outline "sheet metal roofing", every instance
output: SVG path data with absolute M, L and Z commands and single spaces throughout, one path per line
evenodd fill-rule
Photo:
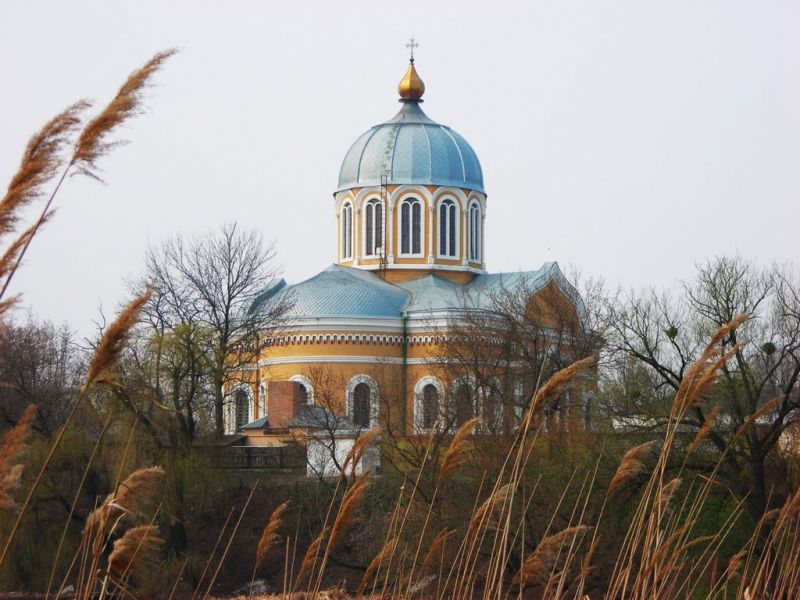
M 359 317 L 382 318 L 399 316 L 408 299 L 406 292 L 400 288 L 384 281 L 373 273 L 353 268 L 332 265 L 325 270 L 307 280 L 290 286 L 272 284 L 271 288 L 276 290 L 275 294 L 262 293 L 255 300 L 254 309 L 256 310 L 271 298 L 286 302 L 289 308 L 284 318 L 290 321 L 314 318 Z
M 493 295 L 502 290 L 524 286 L 530 293 L 538 290 L 551 280 L 555 280 L 580 303 L 580 298 L 563 276 L 557 264 L 551 261 L 535 271 L 478 275 L 469 284 L 461 285 L 433 274 L 394 284 L 385 281 L 372 272 L 334 264 L 308 280 L 287 287 L 281 279 L 256 298 L 251 309 L 257 311 L 273 300 L 288 301 L 290 309 L 286 317 L 291 323 L 328 318 L 384 318 L 423 317 L 442 311 L 458 310 L 465 306 L 464 295 L 468 297 L 466 305 L 472 308 L 491 310 Z M 580 313 L 583 306 L 577 306 Z
M 416 101 L 405 101 L 397 115 L 387 122 L 374 126 L 355 141 L 346 154 L 341 167 L 337 191 L 370 185 L 381 185 L 381 175 L 386 174 L 388 184 L 427 184 L 465 188 L 484 193 L 482 170 L 476 153 L 463 137 L 449 127 L 436 123 L 427 116 Z

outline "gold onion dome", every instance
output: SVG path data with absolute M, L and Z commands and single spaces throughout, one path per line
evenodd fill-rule
M 412 59 L 405 74 L 398 85 L 399 94 L 402 100 L 407 101 L 420 101 L 425 91 L 425 85 L 417 73 Z

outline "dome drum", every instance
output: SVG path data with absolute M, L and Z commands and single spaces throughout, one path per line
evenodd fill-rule
M 389 185 L 384 188 L 377 186 L 339 192 L 335 198 L 337 210 L 337 260 L 339 264 L 371 270 L 383 270 L 387 279 L 398 280 L 414 276 L 422 271 L 434 270 L 479 273 L 484 271 L 483 236 L 486 199 L 483 194 L 468 189 L 434 186 L 406 185 Z

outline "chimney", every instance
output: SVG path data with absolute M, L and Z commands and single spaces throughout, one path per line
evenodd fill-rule
M 268 412 L 267 410 L 269 428 L 286 428 L 295 416 L 300 408 L 305 402 L 306 395 L 304 387 L 300 383 L 291 381 L 276 381 L 268 383 Z

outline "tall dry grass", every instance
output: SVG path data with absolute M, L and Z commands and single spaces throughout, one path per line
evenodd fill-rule
M 36 406 L 31 403 L 25 410 L 15 425 L 4 437 L 0 446 L 0 511 L 16 508 L 15 496 L 21 484 L 24 465 L 15 462 L 15 459 L 25 452 L 28 439 L 31 433 L 31 425 L 37 414 Z
M 549 396 L 578 383 L 592 363 L 586 361 L 560 371 L 536 393 L 503 462 L 483 492 L 479 489 L 472 508 L 455 527 L 437 528 L 432 540 L 426 533 L 436 514 L 435 497 L 448 491 L 448 481 L 458 469 L 473 461 L 471 434 L 478 422 L 473 418 L 456 431 L 440 460 L 426 455 L 419 472 L 401 489 L 383 541 L 368 561 L 353 591 L 358 596 L 371 591 L 387 598 L 513 598 L 582 599 L 590 597 L 646 599 L 695 598 L 702 586 L 709 598 L 794 598 L 800 588 L 800 490 L 790 495 L 782 506 L 765 514 L 756 529 L 768 531 L 764 540 L 755 535 L 725 563 L 718 565 L 719 552 L 742 512 L 739 504 L 716 535 L 699 535 L 694 528 L 714 485 L 714 474 L 696 478 L 679 458 L 696 450 L 698 443 L 678 444 L 677 430 L 683 415 L 710 393 L 718 371 L 730 356 L 709 345 L 676 396 L 669 425 L 659 438 L 631 447 L 624 455 L 605 488 L 599 512 L 588 508 L 598 471 L 571 474 L 546 527 L 533 540 L 524 520 L 539 489 L 525 480 L 528 466 L 535 460 L 542 411 Z M 97 505 L 87 521 L 79 551 L 60 588 L 72 577 L 78 598 L 135 597 L 137 578 L 161 560 L 163 541 L 156 523 L 162 468 L 136 469 Z M 371 482 L 368 471 L 353 479 L 339 478 L 335 487 L 344 486 L 343 495 L 335 494 L 324 525 L 304 553 L 295 577 L 288 539 L 285 547 L 283 598 L 321 598 L 333 554 L 356 523 Z M 137 310 L 135 304 L 107 332 L 108 339 L 101 344 L 86 385 L 114 385 L 113 365 Z M 638 496 L 621 542 L 610 557 L 600 537 L 607 508 L 638 490 Z M 209 563 L 200 597 L 210 596 L 255 491 L 254 485 L 229 534 L 223 529 Z M 288 502 L 275 508 L 259 538 L 254 554 L 253 578 L 285 524 Z M 24 422 L 5 439 L 0 450 L 0 470 L 23 443 L 34 410 L 30 409 Z M 354 472 L 367 446 L 378 438 L 378 432 L 369 432 L 345 461 Z M 609 566 L 604 590 L 590 589 L 598 557 Z M 425 468 L 435 489 L 430 499 L 418 498 L 416 492 Z M 413 509 L 423 527 L 406 527 Z
M 763 519 L 773 524 L 766 543 L 772 550 L 765 553 L 755 534 L 722 568 L 718 563 L 719 552 L 743 512 L 740 501 L 717 534 L 699 535 L 694 530 L 715 483 L 714 473 L 700 478 L 687 469 L 685 457 L 696 451 L 711 425 L 702 428 L 689 444 L 678 443 L 679 424 L 686 413 L 708 397 L 732 352 L 722 352 L 719 342 L 746 319 L 743 315 L 717 331 L 698 361 L 692 365 L 676 395 L 667 429 L 656 438 L 627 450 L 605 489 L 599 512 L 588 505 L 596 483 L 597 469 L 580 478 L 570 478 L 556 506 L 566 512 L 566 522 L 556 528 L 556 512 L 540 539 L 528 540 L 523 517 L 537 493 L 537 486 L 522 486 L 526 469 L 535 458 L 535 443 L 541 429 L 541 413 L 549 398 L 578 383 L 592 365 L 585 360 L 568 367 L 543 384 L 531 400 L 507 457 L 485 495 L 476 499 L 472 512 L 463 516 L 461 527 L 440 529 L 431 540 L 426 534 L 435 501 L 412 501 L 419 476 L 402 488 L 384 540 L 367 565 L 355 591 L 358 596 L 371 589 L 385 598 L 504 598 L 591 599 L 600 598 L 664 599 L 697 597 L 702 586 L 709 598 L 796 598 L 800 592 L 800 491 Z M 477 421 L 471 421 L 455 434 L 440 463 L 426 459 L 421 469 L 436 468 L 434 497 L 458 467 L 469 462 L 470 435 Z M 342 534 L 323 529 L 305 553 L 298 580 L 314 569 L 316 584 L 302 594 L 284 586 L 284 597 L 318 597 L 327 559 L 318 564 L 316 557 L 324 546 L 326 556 Z M 618 547 L 605 547 L 601 538 L 608 509 L 628 499 L 639 490 L 630 521 Z M 408 508 L 422 502 L 422 528 L 403 530 Z M 351 523 L 357 502 L 341 502 L 332 526 Z M 607 573 L 597 576 L 595 560 L 611 565 Z M 607 582 L 604 590 L 590 589 L 591 580 Z M 709 412 L 708 423 L 717 419 L 719 408 Z M 566 493 L 575 481 L 578 496 Z
M 153 77 L 175 50 L 169 50 L 157 54 L 142 67 L 132 73 L 109 104 L 98 114 L 84 123 L 84 113 L 93 106 L 82 99 L 49 120 L 29 141 L 23 153 L 21 162 L 0 203 L 0 240 L 14 236 L 26 212 L 34 208 L 39 199 L 47 198 L 36 219 L 8 244 L 0 259 L 0 318 L 15 304 L 16 298 L 6 298 L 10 284 L 34 238 L 53 213 L 53 202 L 68 175 L 82 174 L 99 180 L 98 161 L 122 141 L 110 139 L 124 123 L 143 111 L 144 92 L 152 83 Z M 73 404 L 21 506 L 0 552 L 0 568 L 4 563 L 26 511 L 87 390 L 94 385 L 112 382 L 108 375 L 137 319 L 146 294 L 127 307 L 105 332 L 91 361 L 89 374 L 78 398 Z M 11 486 L 14 478 L 8 475 L 6 485 Z

